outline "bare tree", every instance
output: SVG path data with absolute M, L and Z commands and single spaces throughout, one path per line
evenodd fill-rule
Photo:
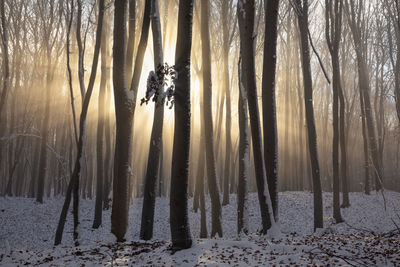
M 240 136 L 239 145 L 239 166 L 238 189 L 237 194 L 238 202 L 238 210 L 237 219 L 238 235 L 242 232 L 246 233 L 248 231 L 247 218 L 247 209 L 246 205 L 247 199 L 247 186 L 249 175 L 249 159 L 250 153 L 249 149 L 250 145 L 248 123 L 248 116 L 246 91 L 243 84 L 243 72 L 241 67 L 242 61 L 239 57 L 238 68 L 238 74 L 239 98 L 238 107 Z
M 272 204 L 274 217 L 277 222 L 278 218 L 278 136 L 277 131 L 276 108 L 275 86 L 276 64 L 277 28 L 278 13 L 279 7 L 279 0 L 269 0 L 264 2 L 265 12 L 265 25 L 264 48 L 263 70 L 262 91 L 263 115 L 264 143 L 264 148 L 265 164 L 268 186 Z
M 106 94 L 107 78 L 108 42 L 109 26 L 108 20 L 106 15 L 103 20 L 103 29 L 101 38 L 101 77 L 99 89 L 98 108 L 97 136 L 96 150 L 97 162 L 96 196 L 95 205 L 95 211 L 93 224 L 93 228 L 97 229 L 102 223 L 102 216 L 104 192 L 105 177 L 107 177 L 107 169 L 105 166 L 109 163 L 104 161 L 104 143 L 105 123 L 105 119 L 108 114 L 106 114 Z
M 261 126 L 259 113 L 257 92 L 255 72 L 254 36 L 254 24 L 255 4 L 255 0 L 239 0 L 237 6 L 240 37 L 240 42 L 243 59 L 243 72 L 245 79 L 243 82 L 246 88 L 250 119 L 252 138 L 254 160 L 256 176 L 257 189 L 262 221 L 262 231 L 265 235 L 270 227 L 275 224 L 271 200 L 270 197 L 266 174 L 264 158 L 262 149 Z
M 356 54 L 359 80 L 360 98 L 361 109 L 365 116 L 365 122 L 368 139 L 368 143 L 371 153 L 372 160 L 375 176 L 375 184 L 376 190 L 382 189 L 383 183 L 382 170 L 380 163 L 375 131 L 375 127 L 371 109 L 370 94 L 370 83 L 366 59 L 366 43 L 364 39 L 367 31 L 368 31 L 365 19 L 364 8 L 363 9 L 364 2 L 359 0 L 345 0 L 347 18 L 352 34 L 354 46 Z
M 86 126 L 87 115 L 90 101 L 94 86 L 97 70 L 98 60 L 100 52 L 100 47 L 102 35 L 102 27 L 105 7 L 104 0 L 99 0 L 99 12 L 97 25 L 95 46 L 91 71 L 88 86 L 83 99 L 79 125 L 79 134 L 77 146 L 77 153 L 74 167 L 68 187 L 65 200 L 63 206 L 57 228 L 55 240 L 55 246 L 61 243 L 64 226 L 71 199 L 72 189 L 74 192 L 73 206 L 74 228 L 73 237 L 76 245 L 79 245 L 79 234 L 78 230 L 79 220 L 79 181 L 81 177 L 86 138 L 87 131 Z
M 0 5 L 1 19 L 1 31 L 3 51 L 2 50 L 3 60 L 3 84 L 1 93 L 0 98 L 0 136 L 2 136 L 3 128 L 4 130 L 3 125 L 1 119 L 6 115 L 3 115 L 2 111 L 5 105 L 8 89 L 10 73 L 9 67 L 9 63 L 8 40 L 8 30 L 7 21 L 5 13 L 5 1 L 1 1 Z
M 328 46 L 331 57 L 333 76 L 332 91 L 333 89 L 333 105 L 332 109 L 333 115 L 333 144 L 332 153 L 333 175 L 333 216 L 337 224 L 343 221 L 340 210 L 340 191 L 339 168 L 339 91 L 341 87 L 340 82 L 339 46 L 341 35 L 342 13 L 343 5 L 342 1 L 338 0 L 333 1 L 325 0 L 325 33 Z
M 158 86 L 159 95 L 155 102 L 154 113 L 154 117 L 150 142 L 145 181 L 143 204 L 142 212 L 141 229 L 140 235 L 141 239 L 148 240 L 152 238 L 153 233 L 154 215 L 156 192 L 156 184 L 159 173 L 161 153 L 164 110 L 163 100 L 161 98 L 163 94 L 163 89 L 164 85 L 162 81 Z M 153 40 L 154 62 L 154 68 L 156 75 L 163 70 L 163 58 L 162 37 L 161 32 L 160 17 L 158 9 L 158 0 L 152 0 L 152 5 L 151 20 Z
M 214 146 L 213 124 L 212 113 L 212 93 L 211 70 L 211 56 L 209 30 L 209 0 L 201 1 L 201 32 L 202 48 L 203 92 L 203 103 L 205 140 L 208 183 L 212 205 L 212 222 L 211 237 L 214 237 L 217 233 L 221 238 L 223 234 L 221 223 L 221 206 L 217 181 L 216 170 L 216 166 Z
M 308 0 L 296 0 L 294 6 L 297 14 L 300 34 L 300 38 L 302 58 L 303 79 L 304 87 L 304 91 L 305 111 L 307 128 L 309 153 L 311 165 L 314 196 L 314 230 L 317 228 L 323 228 L 323 209 L 322 190 L 320 176 L 320 171 L 317 147 L 317 139 L 315 125 L 313 102 L 313 95 L 312 80 L 310 64 L 310 59 L 308 35 L 309 34 L 308 27 Z

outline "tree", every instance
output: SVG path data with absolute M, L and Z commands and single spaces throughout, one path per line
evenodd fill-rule
M 159 95 L 155 102 L 154 113 L 154 117 L 150 142 L 149 155 L 148 154 L 147 169 L 145 179 L 144 195 L 142 213 L 140 238 L 144 240 L 148 240 L 152 238 L 153 233 L 154 215 L 156 192 L 156 184 L 159 173 L 161 153 L 164 110 L 163 100 L 161 99 L 163 92 L 164 83 L 162 80 L 161 84 L 158 84 Z M 156 75 L 163 71 L 163 55 L 160 17 L 158 9 L 158 0 L 152 0 L 152 6 L 151 19 L 153 39 L 154 61 L 154 67 Z
M 222 0 L 220 4 L 222 21 L 222 25 L 223 45 L 222 43 L 223 50 L 222 54 L 223 64 L 223 81 L 225 94 L 226 110 L 226 118 L 225 123 L 226 139 L 225 160 L 223 186 L 223 198 L 222 205 L 226 205 L 229 204 L 229 194 L 230 190 L 229 185 L 231 182 L 231 187 L 233 187 L 233 181 L 232 177 L 234 176 L 231 170 L 231 166 L 232 162 L 231 157 L 232 152 L 231 129 L 231 100 L 229 74 L 229 54 L 234 35 L 236 28 L 236 23 L 234 14 L 233 1 L 231 0 Z
M 128 195 L 129 173 L 129 165 L 133 114 L 132 112 L 134 104 L 130 93 L 127 89 L 126 78 L 126 66 L 125 62 L 126 58 L 126 18 L 127 0 L 115 1 L 114 22 L 113 64 L 113 75 L 114 95 L 116 119 L 116 137 L 114 163 L 113 194 L 111 221 L 111 231 L 116 237 L 118 242 L 123 241 L 128 224 L 128 219 L 129 199 Z
M 3 59 L 3 87 L 1 91 L 0 100 L 0 136 L 2 136 L 3 132 L 3 124 L 1 123 L 1 119 L 2 119 L 4 115 L 3 115 L 2 111 L 5 105 L 8 89 L 10 73 L 9 67 L 8 38 L 8 31 L 7 20 L 5 16 L 5 1 L 1 1 L 0 5 L 1 19 L 1 33 L 2 39 L 3 53 L 2 51 Z
M 364 10 L 363 5 L 363 1 L 357 0 L 345 0 L 346 8 L 346 13 L 352 34 L 354 46 L 356 54 L 358 75 L 359 77 L 360 103 L 361 109 L 365 116 L 366 136 L 368 136 L 368 144 L 370 149 L 375 176 L 375 184 L 376 190 L 382 189 L 383 184 L 382 169 L 380 163 L 378 150 L 375 131 L 375 127 L 372 115 L 372 111 L 370 99 L 370 84 L 366 58 L 367 49 L 365 40 L 363 39 L 365 31 L 367 31 L 365 17 L 362 13 Z
M 175 60 L 175 70 L 178 76 L 175 82 L 174 105 L 175 105 L 174 138 L 172 157 L 171 182 L 170 189 L 170 222 L 172 245 L 173 250 L 185 249 L 191 247 L 192 243 L 187 212 L 188 206 L 187 196 L 188 176 L 189 159 L 190 137 L 190 55 L 192 40 L 193 2 L 193 0 L 179 0 L 178 26 Z
M 56 233 L 55 242 L 55 246 L 61 243 L 62 236 L 65 222 L 71 199 L 72 189 L 74 192 L 73 207 L 74 227 L 73 238 L 74 236 L 75 245 L 79 245 L 79 234 L 78 230 L 79 220 L 78 216 L 79 210 L 79 181 L 81 177 L 83 160 L 86 138 L 86 122 L 89 105 L 94 86 L 97 70 L 98 60 L 100 52 L 100 47 L 102 35 L 102 29 L 105 5 L 104 7 L 104 0 L 99 0 L 99 12 L 96 33 L 96 37 L 94 53 L 88 86 L 83 98 L 79 124 L 79 134 L 77 146 L 77 153 L 74 167 L 67 190 L 66 196 L 61 213 Z M 82 93 L 84 89 L 81 88 Z
M 400 123 L 400 0 L 384 0 L 385 4 L 388 16 L 389 14 L 388 31 L 389 50 L 391 63 L 394 73 L 394 80 L 395 84 L 394 85 L 394 89 L 396 105 L 397 116 Z M 391 30 L 391 25 L 393 25 L 394 31 Z M 393 42 L 393 36 L 395 36 L 395 42 Z M 397 57 L 392 57 L 394 53 Z
M 38 169 L 37 182 L 36 201 L 43 204 L 43 198 L 46 174 L 47 162 L 48 157 L 47 152 L 47 141 L 49 133 L 50 113 L 51 91 L 51 84 L 53 80 L 54 74 L 52 55 L 53 46 L 52 39 L 52 33 L 55 32 L 51 30 L 58 27 L 54 27 L 53 23 L 54 24 L 61 21 L 61 16 L 57 22 L 55 14 L 56 12 L 56 6 L 54 1 L 50 1 L 49 10 L 48 16 L 42 12 L 40 18 L 43 24 L 45 34 L 44 39 L 46 40 L 44 46 L 45 46 L 46 60 L 46 72 L 45 95 L 45 108 L 41 124 L 41 132 L 40 151 Z M 40 8 L 44 8 L 45 2 L 39 2 L 38 4 Z
M 247 184 L 249 176 L 249 159 L 250 153 L 249 149 L 250 145 L 248 123 L 248 116 L 246 91 L 243 84 L 243 72 L 241 67 L 242 61 L 239 57 L 238 70 L 238 77 L 239 97 L 238 106 L 240 139 L 239 140 L 239 168 L 238 187 L 237 196 L 238 200 L 237 219 L 238 235 L 242 232 L 246 233 L 248 231 L 246 206 L 247 196 Z
M 308 36 L 309 33 L 308 28 L 308 0 L 296 0 L 294 8 L 295 8 L 297 14 L 300 34 L 300 39 L 302 58 L 303 81 L 304 85 L 304 92 L 305 110 L 308 140 L 308 146 L 312 172 L 312 176 L 314 196 L 314 231 L 317 228 L 323 228 L 323 209 L 322 190 L 320 176 L 320 171 L 317 147 L 317 140 L 314 115 L 313 102 L 312 75 L 311 76 L 310 58 Z
M 138 87 L 143 64 L 144 55 L 147 44 L 150 20 L 151 0 L 146 0 L 143 18 L 142 31 L 136 56 L 134 69 L 131 82 L 130 90 L 127 89 L 125 67 L 126 69 L 126 38 L 125 34 L 126 28 L 126 17 L 127 1 L 115 1 L 114 26 L 113 73 L 114 95 L 116 118 L 116 135 L 114 165 L 113 196 L 111 222 L 111 231 L 116 237 L 118 241 L 123 241 L 128 226 L 129 198 L 129 181 L 132 135 L 134 113 L 136 102 Z
M 212 94 L 211 71 L 211 58 L 209 30 L 209 0 L 201 1 L 201 34 L 202 46 L 203 94 L 203 103 L 204 107 L 203 109 L 206 153 L 206 160 L 208 183 L 212 206 L 212 222 L 211 237 L 213 237 L 217 234 L 222 238 L 221 213 L 221 206 L 217 181 L 216 173 L 213 129 L 212 108 Z
M 265 164 L 268 186 L 272 204 L 274 217 L 277 222 L 278 218 L 278 136 L 277 131 L 275 86 L 276 64 L 277 28 L 277 24 L 279 5 L 279 0 L 269 0 L 264 2 L 265 10 L 265 22 L 264 51 L 263 68 L 262 91 L 264 142 L 264 148 Z
M 337 224 L 343 221 L 340 210 L 340 191 L 339 168 L 339 91 L 341 87 L 340 82 L 339 46 L 341 35 L 342 13 L 342 8 L 343 6 L 342 1 L 338 0 L 333 1 L 325 0 L 325 33 L 328 46 L 331 57 L 333 76 L 332 91 L 333 89 L 333 104 L 332 108 L 333 116 L 333 144 L 332 153 L 333 175 L 333 216 Z
M 246 88 L 249 112 L 252 137 L 253 151 L 256 176 L 257 189 L 262 221 L 262 231 L 265 235 L 270 227 L 271 228 L 275 223 L 266 175 L 265 165 L 262 148 L 261 127 L 258 104 L 255 70 L 254 37 L 254 24 L 255 2 L 254 0 L 239 0 L 237 5 L 240 36 L 240 46 L 242 50 L 243 64 L 243 72 L 245 79 L 243 82 Z
M 101 45 L 101 77 L 99 89 L 98 110 L 97 137 L 96 151 L 97 161 L 96 197 L 95 204 L 95 212 L 93 224 L 93 228 L 97 229 L 102 223 L 102 214 L 104 198 L 105 197 L 104 192 L 105 177 L 107 177 L 107 169 L 105 166 L 109 163 L 104 161 L 104 150 L 103 152 L 104 142 L 105 123 L 106 113 L 105 111 L 106 107 L 106 93 L 107 79 L 108 41 L 108 20 L 104 17 Z

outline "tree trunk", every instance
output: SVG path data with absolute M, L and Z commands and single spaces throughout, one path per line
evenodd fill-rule
M 9 62 L 8 39 L 8 30 L 7 19 L 5 16 L 5 1 L 0 2 L 1 21 L 2 35 L 1 33 L 3 50 L 2 52 L 3 58 L 3 63 L 2 67 L 3 71 L 3 87 L 1 91 L 0 100 L 0 138 L 3 135 L 5 128 L 6 123 L 2 124 L 2 118 L 7 116 L 2 112 L 5 106 L 8 91 L 10 74 L 9 66 Z
M 232 173 L 230 165 L 231 165 L 232 144 L 231 137 L 231 96 L 230 92 L 229 69 L 229 53 L 230 47 L 229 38 L 228 17 L 229 1 L 225 0 L 222 3 L 222 8 L 221 13 L 222 17 L 223 49 L 223 81 L 225 94 L 226 110 L 225 128 L 226 136 L 226 143 L 225 156 L 224 179 L 224 183 L 223 198 L 222 205 L 226 205 L 229 204 L 229 185 L 231 178 Z
M 250 152 L 248 121 L 247 101 L 246 96 L 246 92 L 243 83 L 243 74 L 241 64 L 241 57 L 238 64 L 239 95 L 239 99 L 238 108 L 240 137 L 239 144 L 239 175 L 238 180 L 237 199 L 238 206 L 237 223 L 238 235 L 242 232 L 247 233 L 248 230 L 247 219 L 248 221 L 247 214 L 246 204 L 247 200 L 247 184 L 249 176 L 249 158 Z
M 217 233 L 221 238 L 223 234 L 221 223 L 221 205 L 217 181 L 215 156 L 213 127 L 212 110 L 212 93 L 211 70 L 211 52 L 210 47 L 209 24 L 209 0 L 201 1 L 201 33 L 202 47 L 203 81 L 203 86 L 204 124 L 207 172 L 212 208 L 212 222 L 211 237 L 214 237 Z
M 39 168 L 38 172 L 36 201 L 43 204 L 43 198 L 45 182 L 46 175 L 47 159 L 47 138 L 49 130 L 50 111 L 51 91 L 51 84 L 53 77 L 52 78 L 53 73 L 50 53 L 48 51 L 47 58 L 47 65 L 46 84 L 45 89 L 46 87 L 45 98 L 45 109 L 42 124 L 41 130 L 40 153 Z
M 91 96 L 93 91 L 95 79 L 97 71 L 98 60 L 102 35 L 102 28 L 104 13 L 104 0 L 99 0 L 99 12 L 96 33 L 95 46 L 92 65 L 90 74 L 89 83 L 82 104 L 82 109 L 80 117 L 79 130 L 79 137 L 77 147 L 77 153 L 73 172 L 69 184 L 66 197 L 64 203 L 57 228 L 55 240 L 55 246 L 61 243 L 62 236 L 67 213 L 69 208 L 72 188 L 74 193 L 73 206 L 74 227 L 73 236 L 76 246 L 79 245 L 79 234 L 78 230 L 79 222 L 78 214 L 79 202 L 79 181 L 81 177 L 81 172 L 86 140 L 86 120 Z
M 313 105 L 313 97 L 312 80 L 310 62 L 310 58 L 308 36 L 308 0 L 303 0 L 303 5 L 301 4 L 301 0 L 296 0 L 297 6 L 300 10 L 298 14 L 297 13 L 300 33 L 300 37 L 302 57 L 303 80 L 304 86 L 304 91 L 305 111 L 307 128 L 308 138 L 308 144 L 311 167 L 313 185 L 314 199 L 314 231 L 318 228 L 323 228 L 323 207 L 322 190 L 320 176 L 320 170 L 318 158 L 317 141 Z
M 265 164 L 268 186 L 272 204 L 275 221 L 278 221 L 278 136 L 277 131 L 275 86 L 276 64 L 277 29 L 277 21 L 279 5 L 279 0 L 269 0 L 265 2 L 265 31 L 264 50 L 263 69 L 262 92 L 263 116 L 264 142 L 264 148 Z
M 126 58 L 126 18 L 127 0 L 115 1 L 114 22 L 113 66 L 113 74 L 114 96 L 116 119 L 116 134 L 114 164 L 113 195 L 111 221 L 111 231 L 116 237 L 118 242 L 125 241 L 124 237 L 128 226 L 129 208 L 129 182 L 130 160 L 131 147 L 132 127 L 134 103 L 131 92 L 127 90 L 126 79 L 126 66 L 125 62 Z
M 238 0 L 238 15 L 240 34 L 240 42 L 243 54 L 243 67 L 245 80 L 243 81 L 247 92 L 247 96 L 250 118 L 250 119 L 255 169 L 257 188 L 261 214 L 262 224 L 262 231 L 265 235 L 270 227 L 271 228 L 275 223 L 266 175 L 265 165 L 262 147 L 261 128 L 260 117 L 259 113 L 257 92 L 255 71 L 254 32 L 254 24 L 255 2 L 254 0 L 246 0 L 248 1 Z
M 339 92 L 341 87 L 340 82 L 339 46 L 340 42 L 341 34 L 342 3 L 343 2 L 337 0 L 333 3 L 326 0 L 325 3 L 325 18 L 326 24 L 325 33 L 328 46 L 331 57 L 333 76 L 332 82 L 333 98 L 332 112 L 333 112 L 333 144 L 332 152 L 333 186 L 333 216 L 337 224 L 338 223 L 343 222 L 340 209 L 340 188 L 339 165 L 339 138 L 340 140 L 339 131 Z
M 104 166 L 109 163 L 104 161 L 104 150 L 103 152 L 104 144 L 105 118 L 106 114 L 105 109 L 106 111 L 107 104 L 105 100 L 106 89 L 107 83 L 107 71 L 108 43 L 108 21 L 106 17 L 104 20 L 104 28 L 102 33 L 101 48 L 101 77 L 99 90 L 98 109 L 97 139 L 96 149 L 97 161 L 96 165 L 97 165 L 96 193 L 94 222 L 92 228 L 97 229 L 102 223 L 102 216 L 104 192 L 104 178 L 108 176 L 106 170 L 108 169 Z
M 135 44 L 136 20 L 136 0 L 129 0 L 129 12 L 128 39 L 127 47 L 126 72 L 126 77 L 132 77 L 133 61 L 133 59 Z M 130 85 L 130 80 L 127 80 L 127 86 L 129 89 Z
M 187 189 L 188 183 L 189 158 L 190 138 L 190 56 L 192 41 L 193 2 L 194 0 L 179 0 L 179 6 L 178 23 L 175 62 L 175 69 L 178 74 L 175 84 L 175 90 L 174 97 L 175 105 L 174 140 L 172 158 L 171 180 L 170 189 L 170 221 L 172 245 L 173 250 L 179 250 L 191 247 L 192 241 L 189 224 L 188 213 Z
M 142 214 L 140 238 L 144 240 L 150 240 L 153 235 L 154 214 L 156 195 L 156 184 L 159 172 L 162 141 L 162 136 L 164 113 L 164 106 L 161 99 L 157 99 L 154 105 L 154 117 L 150 142 L 145 181 Z M 157 73 L 159 68 L 163 65 L 163 56 L 161 28 L 158 6 L 158 0 L 152 0 L 152 6 L 151 19 L 153 39 L 154 63 L 154 69 Z M 164 85 L 161 85 L 159 89 L 162 95 Z

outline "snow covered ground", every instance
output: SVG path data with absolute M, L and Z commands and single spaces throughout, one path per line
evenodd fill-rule
M 257 234 L 261 223 L 257 198 L 257 194 L 250 194 L 248 201 L 248 216 L 250 232 L 248 236 L 237 236 L 236 213 L 236 195 L 231 195 L 230 204 L 223 207 L 222 221 L 224 238 L 199 239 L 200 223 L 200 213 L 189 212 L 190 224 L 194 243 L 192 248 L 172 254 L 169 248 L 170 231 L 169 226 L 169 204 L 166 198 L 157 199 L 156 203 L 154 240 L 150 242 L 139 241 L 140 223 L 142 200 L 136 199 L 132 201 L 130 209 L 130 222 L 126 243 L 116 244 L 110 232 L 110 211 L 103 212 L 103 226 L 95 231 L 91 227 L 94 214 L 94 201 L 82 199 L 80 209 L 81 229 L 81 247 L 75 248 L 72 241 L 72 214 L 68 215 L 63 238 L 62 245 L 53 248 L 55 230 L 64 198 L 47 199 L 44 204 L 36 204 L 33 199 L 19 198 L 0 198 L 0 266 L 30 265 L 53 266 L 123 266 L 127 265 L 140 266 L 275 266 L 400 266 L 400 235 L 397 228 L 400 224 L 400 193 L 385 190 L 384 195 L 374 193 L 368 196 L 361 193 L 350 193 L 351 208 L 341 210 L 346 223 L 334 224 L 332 216 L 332 193 L 324 193 L 324 213 L 325 229 L 313 234 L 313 221 L 312 194 L 308 192 L 285 192 L 279 194 L 279 222 L 282 234 L 273 240 Z M 208 232 L 211 230 L 210 200 L 207 204 Z

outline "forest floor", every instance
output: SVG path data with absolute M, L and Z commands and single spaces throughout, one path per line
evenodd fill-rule
M 385 190 L 384 195 L 373 192 L 370 196 L 358 192 L 350 194 L 351 207 L 341 210 L 345 223 L 335 224 L 332 215 L 332 193 L 324 193 L 324 229 L 313 233 L 313 200 L 311 192 L 284 192 L 279 194 L 279 222 L 281 233 L 273 238 L 258 235 L 260 221 L 257 194 L 248 194 L 248 211 L 249 235 L 237 236 L 236 211 L 236 195 L 231 195 L 230 204 L 223 207 L 222 221 L 224 238 L 199 239 L 200 221 L 200 213 L 194 213 L 192 209 L 192 199 L 189 200 L 189 216 L 193 242 L 192 248 L 174 253 L 170 251 L 169 203 L 167 198 L 157 198 L 154 231 L 154 240 L 147 242 L 139 241 L 140 223 L 142 199 L 133 199 L 130 208 L 130 221 L 126 243 L 115 243 L 114 238 L 110 233 L 110 210 L 103 212 L 103 226 L 96 230 L 91 228 L 94 212 L 94 200 L 82 200 L 80 210 L 80 247 L 74 247 L 72 240 L 72 213 L 68 214 L 62 245 L 53 248 L 55 230 L 64 198 L 47 199 L 44 204 L 36 204 L 34 199 L 20 198 L 0 198 L 0 266 L 32 265 L 37 266 L 196 266 L 387 266 L 400 266 L 400 193 Z M 208 232 L 211 230 L 210 212 L 211 208 L 208 199 L 207 208 Z

